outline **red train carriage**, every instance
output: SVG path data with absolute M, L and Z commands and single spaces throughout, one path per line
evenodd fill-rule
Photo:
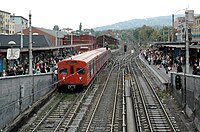
M 59 62 L 58 63 L 58 78 L 59 82 L 58 85 L 59 87 L 65 85 L 66 85 L 68 89 L 73 89 L 79 86 L 87 86 L 96 74 L 105 63 L 111 56 L 111 54 L 110 50 L 106 50 L 106 48 L 100 48 L 98 49 L 97 49 L 83 53 L 61 61 Z

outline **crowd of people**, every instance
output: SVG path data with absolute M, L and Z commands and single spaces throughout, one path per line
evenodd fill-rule
M 185 58 L 182 56 L 178 56 L 175 58 L 171 57 L 173 56 L 169 54 L 165 54 L 161 51 L 155 50 L 156 51 L 147 50 L 145 51 L 143 51 L 142 54 L 147 61 L 148 61 L 149 65 L 153 64 L 154 66 L 155 64 L 158 69 L 164 68 L 167 75 L 169 71 L 173 70 L 179 72 L 183 72 L 183 68 L 182 67 L 185 63 Z M 61 60 L 70 56 L 69 54 L 65 56 L 61 57 L 52 55 L 50 56 L 44 54 L 44 55 L 40 57 L 36 57 L 33 62 L 33 74 L 37 74 L 42 73 L 52 72 L 56 71 L 57 65 L 57 63 Z M 11 66 L 11 62 L 8 63 L 8 68 L 3 70 L 0 76 L 2 77 L 9 76 L 22 75 L 29 74 L 29 70 L 28 59 L 23 60 L 25 61 L 16 60 L 14 61 L 13 66 Z M 200 75 L 200 59 L 195 59 L 195 60 L 192 65 L 193 65 L 193 69 L 192 74 L 196 75 Z
M 8 65 L 8 66 L 7 70 L 3 69 L 2 75 L 3 77 L 8 76 L 22 75 L 29 74 L 29 67 L 28 63 L 24 62 L 26 63 L 18 63 L 18 61 L 15 61 L 13 66 Z M 40 62 L 34 63 L 33 64 L 33 74 L 43 73 L 47 73 L 48 72 L 53 71 L 53 70 L 56 66 L 56 60 L 54 59 L 47 60 L 45 59 L 43 60 L 38 61 Z
M 66 57 L 60 57 L 51 55 L 50 57 L 45 56 L 45 54 L 42 56 L 34 58 L 33 64 L 33 74 L 37 74 L 44 73 L 53 72 L 55 71 L 57 67 L 57 63 L 61 60 L 68 57 L 64 56 Z M 29 68 L 28 59 L 23 59 L 25 60 L 21 61 L 19 59 L 15 60 L 14 60 L 13 65 L 12 62 L 9 60 L 7 64 L 8 64 L 6 69 L 3 69 L 2 74 L 1 72 L 1 77 L 10 76 L 22 75 L 29 74 Z
M 142 53 L 145 59 L 148 61 L 149 65 L 154 64 L 152 65 L 156 65 L 158 69 L 159 69 L 163 67 L 165 69 L 166 73 L 167 75 L 168 73 L 168 72 L 172 70 L 178 72 L 183 72 L 183 65 L 185 65 L 185 57 L 183 56 L 178 56 L 173 58 L 173 56 L 169 54 L 164 54 L 163 52 L 159 51 L 154 51 L 146 50 L 148 51 L 143 51 Z M 194 59 L 196 60 L 190 63 L 190 67 L 194 67 L 192 69 L 192 74 L 196 75 L 200 75 L 200 59 Z
M 163 52 L 159 51 L 153 51 L 147 50 L 142 53 L 145 59 L 148 61 L 149 65 L 153 64 L 154 66 L 155 64 L 158 69 L 164 68 L 167 75 L 168 73 L 168 72 L 175 69 L 178 72 L 183 72 L 182 66 L 184 61 L 184 57 L 180 56 L 173 59 L 173 57 L 169 54 L 163 54 Z

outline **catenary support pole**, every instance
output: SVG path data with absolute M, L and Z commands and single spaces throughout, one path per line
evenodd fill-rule
M 31 20 L 31 11 L 29 11 L 29 74 L 33 74 L 32 61 L 32 57 L 33 59 L 32 54 L 32 33 Z

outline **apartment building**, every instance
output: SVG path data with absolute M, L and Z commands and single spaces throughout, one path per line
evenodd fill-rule
M 15 33 L 19 33 L 20 32 L 21 33 L 24 29 L 28 28 L 28 20 L 25 18 L 21 16 L 15 16 L 15 14 L 13 14 L 13 16 L 12 14 L 10 18 L 12 19 L 10 19 L 11 23 L 14 23 L 15 25 L 15 30 L 14 28 Z
M 11 15 L 11 13 L 4 11 L 0 10 L 0 34 L 10 35 L 23 31 L 23 29 L 29 28 L 28 27 L 28 20 L 25 18 L 21 16 L 19 16 Z
M 0 33 L 3 34 L 14 34 L 15 33 L 14 30 L 15 28 L 14 25 L 15 27 L 14 23 L 10 22 L 10 19 L 11 13 L 4 11 L 0 10 Z
M 185 41 L 184 40 L 184 33 L 185 21 L 185 17 L 177 17 L 175 20 L 175 24 L 174 25 L 177 32 L 176 33 L 176 41 L 181 42 Z
M 195 42 L 196 42 L 200 43 L 200 15 L 195 16 L 194 14 L 194 10 L 188 10 L 188 29 L 191 29 L 192 40 L 190 41 Z M 174 26 L 177 31 L 176 36 L 176 41 L 179 42 L 185 42 L 185 16 L 183 17 L 177 17 L 175 20 Z
M 184 42 L 185 40 L 185 24 L 186 26 L 185 20 L 185 16 L 181 17 L 178 17 L 176 18 L 174 23 L 174 27 L 177 31 L 176 36 L 176 41 L 179 42 Z M 188 14 L 188 28 L 192 30 L 193 32 L 194 20 L 194 10 L 187 10 Z
M 198 42 L 200 42 L 200 15 L 199 15 L 195 17 L 194 20 L 194 24 L 192 32 L 192 40 Z

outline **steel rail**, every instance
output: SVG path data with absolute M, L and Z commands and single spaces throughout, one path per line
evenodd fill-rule
M 119 79 L 120 75 L 119 77 L 120 74 L 118 72 L 117 83 L 117 87 L 115 93 L 115 97 L 113 106 L 113 110 L 112 114 L 113 112 L 112 117 L 111 126 L 111 130 L 109 131 L 113 132 L 114 124 L 115 117 L 116 111 L 117 99 L 118 95 L 119 83 L 120 77 Z M 120 68 L 119 66 L 119 70 L 120 72 Z
M 138 88 L 139 93 L 140 97 L 140 99 L 141 99 L 145 114 L 148 124 L 149 130 L 152 132 L 153 132 L 153 128 L 151 123 L 150 118 L 148 114 L 148 111 L 145 104 L 145 100 L 143 96 L 142 97 L 142 92 L 140 88 L 139 87 L 139 83 L 137 79 L 135 81 Z M 134 75 L 135 77 L 136 75 L 134 71 L 132 71 Z M 137 59 L 133 59 L 135 60 Z M 136 62 L 137 61 L 135 61 L 135 62 Z
M 155 90 L 154 90 L 152 85 L 150 83 L 147 76 L 144 74 L 143 75 L 146 81 L 149 85 L 151 89 L 159 104 L 160 105 L 163 112 L 165 116 L 168 121 L 169 125 L 170 123 L 170 128 L 174 131 L 172 132 L 176 132 L 176 130 L 173 125 L 172 120 L 171 122 L 169 115 L 168 117 L 168 113 L 167 113 L 165 108 L 160 100 L 160 99 L 157 94 Z M 136 63 L 138 66 L 139 67 L 138 61 L 136 61 Z
M 51 108 L 46 114 L 34 128 L 32 131 L 33 132 L 37 131 L 39 127 L 42 123 L 42 121 L 43 123 L 45 119 L 46 121 L 46 119 L 53 111 L 59 104 L 59 103 L 64 97 L 64 95 L 62 95 L 60 99 L 56 102 L 54 106 L 52 107 Z
M 78 102 L 76 99 L 75 103 L 72 103 L 77 105 L 76 106 L 76 107 L 72 113 L 73 113 L 69 119 L 65 127 L 66 129 L 64 130 L 65 132 L 67 128 L 68 129 L 70 124 L 75 116 L 77 112 L 80 107 L 81 104 L 88 93 L 90 89 L 93 85 L 95 80 L 96 80 L 96 76 L 89 85 L 86 90 L 83 94 L 80 100 Z M 61 126 L 70 112 L 73 106 L 74 105 L 72 105 L 68 111 L 67 113 L 66 111 L 66 113 L 60 121 L 58 125 L 54 131 L 54 132 L 59 131 L 60 126 Z
M 88 125 L 86 129 L 86 132 L 89 132 L 90 127 L 93 119 L 98 107 L 101 100 L 104 92 L 108 83 L 108 81 L 114 68 L 114 66 L 115 62 L 112 66 L 113 66 L 111 69 L 109 74 L 107 78 L 102 91 L 96 105 L 93 112 Z

